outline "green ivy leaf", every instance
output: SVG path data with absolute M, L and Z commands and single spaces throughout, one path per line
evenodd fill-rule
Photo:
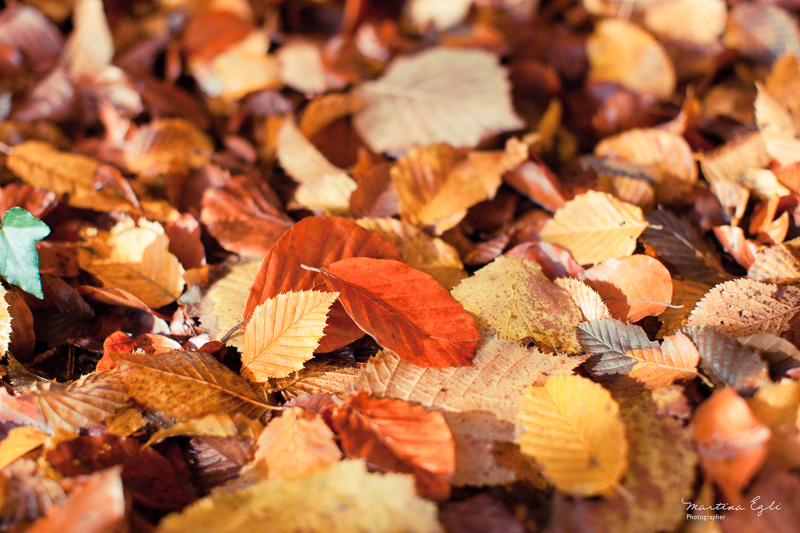
M 50 228 L 26 210 L 18 207 L 13 207 L 7 211 L 3 218 L 0 233 L 0 274 L 10 283 L 18 286 L 29 293 L 43 299 L 39 269 L 39 257 L 34 244 L 50 234 Z

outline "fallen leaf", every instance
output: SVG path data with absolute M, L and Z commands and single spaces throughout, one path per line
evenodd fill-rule
M 39 259 L 34 244 L 50 234 L 50 228 L 27 211 L 18 207 L 13 207 L 7 211 L 3 217 L 0 232 L 0 274 L 9 282 L 38 297 L 43 298 L 38 269 L 39 265 Z
M 719 226 L 714 228 L 714 233 L 720 243 L 729 254 L 745 269 L 749 268 L 753 264 L 756 245 L 746 239 L 744 232 L 741 227 L 729 226 Z
M 138 402 L 169 417 L 178 418 L 198 418 L 214 412 L 239 412 L 248 417 L 257 419 L 269 409 L 270 405 L 262 390 L 239 376 L 204 352 L 177 350 L 158 354 L 134 353 L 117 353 L 112 357 L 117 368 L 115 375 L 127 388 L 128 394 Z
M 210 137 L 194 124 L 186 120 L 177 118 L 162 118 L 154 121 L 135 130 L 125 142 L 124 147 L 125 165 L 129 171 L 151 178 L 172 172 L 186 172 L 190 169 L 198 169 L 209 161 L 209 156 L 213 151 L 213 143 Z
M 565 205 L 566 201 L 557 177 L 542 161 L 525 161 L 516 168 L 512 169 L 503 176 L 504 181 L 529 198 L 549 211 L 554 212 Z
M 631 255 L 636 246 L 636 239 L 648 226 L 640 208 L 621 201 L 605 193 L 589 191 L 576 197 L 556 212 L 553 218 L 546 223 L 540 234 L 542 240 L 564 247 L 571 252 L 576 261 L 582 265 L 601 262 L 607 259 Z
M 354 95 L 365 103 L 365 107 L 354 115 L 354 127 L 374 152 L 404 151 L 413 147 L 442 142 L 457 147 L 474 147 L 485 137 L 501 132 L 520 128 L 525 125 L 512 108 L 508 82 L 503 68 L 499 66 L 496 56 L 480 50 L 464 50 L 435 47 L 411 57 L 401 57 L 392 62 L 382 78 L 376 81 L 366 82 L 356 88 Z
M 499 337 L 519 341 L 525 338 L 532 338 L 544 351 L 561 351 L 572 354 L 578 353 L 579 347 L 573 329 L 583 318 L 580 312 L 566 292 L 544 276 L 537 263 L 514 257 L 503 256 L 476 272 L 474 276 L 466 279 L 453 289 L 452 294 L 475 318 L 479 329 L 494 331 Z
M 689 42 L 695 44 L 712 44 L 718 41 L 725 29 L 728 16 L 727 5 L 724 0 L 679 0 L 667 3 L 655 2 L 647 3 L 644 7 L 644 18 L 643 22 L 646 27 L 662 38 Z
M 600 295 L 596 292 L 588 285 L 582 281 L 574 278 L 563 277 L 555 279 L 554 283 L 568 292 L 573 301 L 580 310 L 586 320 L 594 320 L 606 318 L 610 318 L 609 310 Z
M 756 250 L 754 259 L 748 270 L 748 277 L 761 282 L 790 284 L 800 279 L 800 240 L 793 239 L 774 246 L 766 247 Z
M 413 474 L 419 495 L 436 500 L 446 500 L 450 494 L 449 482 L 455 470 L 455 449 L 450 429 L 440 413 L 427 411 L 423 406 L 414 406 L 403 400 L 388 398 L 372 398 L 365 392 L 356 392 L 326 409 L 323 414 L 339 437 L 345 452 L 350 458 L 362 458 L 381 471 L 387 471 Z
M 448 292 L 430 276 L 395 260 L 356 257 L 338 261 L 319 271 L 331 290 L 339 292 L 341 304 L 361 329 L 372 336 L 383 346 L 394 351 L 404 359 L 420 366 L 442 367 L 469 364 L 474 355 L 479 337 L 474 320 Z
M 656 316 L 662 313 L 669 305 L 672 299 L 672 281 L 669 271 L 657 260 L 645 255 L 638 254 L 629 257 L 609 259 L 585 271 L 584 281 L 598 293 L 607 306 L 612 317 L 630 322 L 635 322 L 647 316 Z
M 735 49 L 744 55 L 757 61 L 768 64 L 788 52 L 796 57 L 800 57 L 800 33 L 791 15 L 784 9 L 776 5 L 744 4 L 734 5 L 729 14 L 729 21 L 722 41 L 727 47 Z
M 33 71 L 38 72 L 46 72 L 54 65 L 59 55 L 63 50 L 64 40 L 56 25 L 52 22 L 36 7 L 29 5 L 20 5 L 16 6 L 8 6 L 4 9 L 1 23 L 4 30 L 0 31 L 2 44 L 13 48 L 20 52 Z M 11 27 L 15 31 L 10 31 Z
M 255 439 L 251 438 L 232 439 L 228 437 L 196 437 L 189 440 L 186 453 L 187 459 L 192 468 L 193 478 L 203 494 L 207 494 L 213 488 L 236 479 L 245 466 L 253 460 L 256 448 Z
M 273 419 L 259 436 L 254 461 L 258 470 L 258 463 L 263 463 L 268 477 L 272 478 L 293 479 L 305 476 L 339 461 L 343 455 L 335 441 L 335 435 L 321 417 L 308 414 L 302 409 L 294 407 L 283 411 L 280 417 Z
M 739 396 L 734 389 L 726 388 L 715 392 L 696 409 L 691 424 L 700 459 L 701 467 L 706 478 L 714 482 L 722 491 L 727 501 L 734 506 L 743 502 L 741 492 L 760 468 L 767 454 L 767 443 L 771 434 L 769 429 L 755 418 L 746 401 Z
M 216 493 L 189 506 L 180 513 L 167 516 L 158 524 L 157 533 L 193 531 L 200 533 L 256 533 L 266 529 L 277 532 L 297 531 L 343 533 L 355 531 L 369 531 L 375 533 L 389 533 L 399 531 L 411 533 L 441 533 L 442 529 L 436 520 L 436 505 L 415 496 L 412 476 L 397 474 L 367 474 L 366 465 L 360 461 L 344 461 L 294 480 L 269 479 L 237 491 Z M 254 522 L 254 514 L 262 518 Z
M 3 495 L 3 501 L 0 510 L 0 523 L 5 528 L 20 523 L 28 523 L 44 515 L 55 505 L 62 501 L 65 497 L 65 492 L 61 485 L 46 474 L 42 467 L 32 460 L 28 459 L 21 459 L 6 466 L 0 473 L 0 489 Z
M 41 430 L 33 426 L 13 427 L 8 433 L 7 437 L 0 441 L 0 470 L 4 469 L 8 465 L 35 449 L 43 445 L 51 437 L 50 433 Z
M 520 435 L 518 439 L 523 452 L 532 456 L 544 467 L 543 474 L 560 490 L 567 493 L 586 496 L 610 494 L 618 485 L 628 468 L 628 440 L 625 433 L 625 427 L 619 416 L 619 405 L 603 387 L 581 376 L 552 376 L 544 386 L 532 385 L 526 390 L 517 420 Z
M 681 331 L 689 337 L 696 346 L 701 358 L 700 368 L 715 386 L 728 386 L 743 392 L 750 392 L 764 385 L 769 382 L 767 367 L 757 351 L 731 339 L 722 331 L 713 327 L 702 327 L 695 326 L 683 328 Z
M 200 418 L 192 418 L 178 422 L 167 428 L 158 430 L 151 435 L 144 446 L 148 446 L 167 438 L 177 436 L 204 437 L 233 437 L 239 439 L 256 439 L 265 427 L 259 421 L 247 418 L 237 413 L 211 413 Z
M 112 33 L 106 18 L 102 1 L 96 0 L 78 0 L 75 4 L 73 14 L 73 22 L 74 28 L 65 44 L 61 59 L 72 77 L 77 78 L 93 75 L 110 63 L 115 51 Z
M 747 402 L 754 416 L 763 424 L 770 428 L 771 434 L 768 444 L 769 450 L 769 461 L 782 467 L 795 468 L 800 462 L 800 428 L 798 424 L 798 409 L 800 409 L 800 384 L 794 380 L 784 380 L 761 387 Z
M 558 357 L 521 347 L 516 341 L 491 338 L 481 343 L 471 367 L 423 368 L 404 361 L 391 352 L 383 351 L 369 361 L 353 384 L 353 389 L 381 397 L 391 397 L 419 403 L 442 413 L 451 429 L 455 443 L 456 457 L 456 468 L 453 480 L 454 485 L 493 485 L 512 482 L 516 475 L 501 463 L 495 455 L 499 444 L 513 442 L 515 421 L 526 385 L 541 379 L 543 375 L 567 374 L 584 359 L 579 357 Z
M 256 307 L 245 330 L 244 350 L 242 354 L 242 376 L 253 381 L 263 382 L 271 378 L 285 377 L 303 368 L 303 363 L 312 358 L 322 336 L 328 310 L 339 294 L 314 291 L 300 291 L 281 294 L 268 300 Z

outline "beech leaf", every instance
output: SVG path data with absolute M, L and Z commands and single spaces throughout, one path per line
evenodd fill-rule
M 303 368 L 303 363 L 313 357 L 313 353 L 322 336 L 328 310 L 339 294 L 314 291 L 301 291 L 281 294 L 257 306 L 245 330 L 244 350 L 242 354 L 242 377 L 261 382 L 266 381 L 270 378 L 285 377 Z
M 599 294 L 583 281 L 574 278 L 564 277 L 554 279 L 554 283 L 568 292 L 574 303 L 578 306 L 586 320 L 595 320 L 605 318 L 610 318 L 610 313 L 605 303 Z
M 401 358 L 419 366 L 441 367 L 470 364 L 476 349 L 479 336 L 474 320 L 448 292 L 430 276 L 395 260 L 358 257 L 338 261 L 319 271 L 332 291 L 339 291 L 341 304 L 362 330 L 374 337 L 381 345 L 396 352 Z
M 456 147 L 474 147 L 485 137 L 499 132 L 521 128 L 525 125 L 512 108 L 508 81 L 503 68 L 499 66 L 497 57 L 485 51 L 435 47 L 414 56 L 397 58 L 378 81 L 364 83 L 356 88 L 355 96 L 365 102 L 365 107 L 354 115 L 354 126 L 374 152 L 403 151 L 413 147 L 443 142 Z
M 12 207 L 3 215 L 0 239 L 0 274 L 10 283 L 18 286 L 42 300 L 43 296 L 39 271 L 39 257 L 34 244 L 47 236 L 50 232 L 50 228 L 43 222 L 34 217 L 30 212 L 19 207 Z
M 560 490 L 568 493 L 586 496 L 608 494 L 615 489 L 628 467 L 628 442 L 625 432 L 625 427 L 619 416 L 619 405 L 602 386 L 580 376 L 552 376 L 544 386 L 533 385 L 528 388 L 523 399 L 517 421 L 520 431 L 519 441 L 523 452 L 533 456 L 544 468 L 543 474 Z
M 696 346 L 701 358 L 700 368 L 708 377 L 715 386 L 728 386 L 744 392 L 750 392 L 769 382 L 769 378 L 766 364 L 760 357 L 759 352 L 752 348 L 747 347 L 726 335 L 724 331 L 714 327 L 702 326 L 684 327 L 681 331 L 689 337 Z

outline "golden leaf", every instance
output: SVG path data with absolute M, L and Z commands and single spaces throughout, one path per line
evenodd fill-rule
M 272 380 L 270 390 L 274 392 L 280 392 L 285 398 L 291 398 L 305 394 L 318 394 L 325 393 L 336 394 L 345 392 L 358 375 L 360 370 L 356 367 L 340 364 L 322 359 L 315 358 L 307 362 L 302 370 L 289 377 Z
M 214 148 L 213 142 L 210 137 L 197 126 L 189 121 L 177 118 L 156 120 L 136 130 L 126 142 L 124 155 L 126 166 L 130 171 L 150 177 L 177 171 L 186 171 L 199 168 L 208 162 Z
M 7 437 L 0 441 L 0 470 L 4 468 L 11 463 L 43 444 L 50 438 L 50 434 L 32 426 L 14 427 L 8 431 Z
M 660 43 L 651 35 L 635 24 L 618 19 L 602 19 L 596 26 L 586 45 L 590 67 L 588 76 L 590 80 L 599 81 L 615 82 L 635 92 L 650 92 L 661 98 L 669 98 L 675 90 L 676 78 L 675 70 L 669 57 Z
M 211 413 L 201 418 L 194 418 L 180 421 L 165 429 L 160 429 L 152 434 L 145 445 L 148 446 L 166 438 L 177 436 L 206 437 L 218 437 L 257 438 L 264 428 L 263 424 L 256 420 L 245 417 L 238 413 Z
M 602 386 L 580 376 L 555 376 L 550 378 L 544 386 L 533 385 L 528 388 L 523 399 L 517 422 L 521 430 L 519 441 L 523 452 L 533 456 L 544 468 L 543 474 L 561 491 L 585 496 L 609 494 L 617 487 L 628 466 L 628 441 L 625 434 L 625 427 L 619 416 L 619 405 Z
M 302 291 L 297 292 L 291 291 L 268 299 L 256 307 L 245 330 L 245 337 L 241 375 L 249 380 L 263 382 L 270 378 L 285 377 L 303 368 L 303 363 L 312 358 L 322 336 L 326 322 L 328 310 L 338 296 L 336 292 Z
M 350 196 L 357 186 L 354 180 L 344 171 L 331 164 L 302 133 L 291 118 L 286 118 L 278 132 L 276 152 L 279 163 L 289 175 L 300 185 L 294 194 L 294 202 L 297 206 L 330 214 L 344 213 L 348 210 Z
M 515 480 L 515 473 L 503 465 L 493 453 L 501 443 L 510 443 L 514 437 L 514 425 L 525 387 L 545 375 L 566 374 L 583 361 L 583 357 L 555 356 L 520 347 L 516 341 L 490 338 L 481 343 L 471 367 L 422 368 L 401 360 L 397 355 L 387 351 L 380 352 L 367 363 L 353 386 L 355 390 L 367 391 L 376 396 L 396 398 L 418 403 L 441 412 L 451 429 L 456 447 L 456 471 L 452 480 L 455 485 L 489 485 L 507 483 Z
M 753 397 L 747 400 L 754 416 L 771 430 L 772 435 L 768 443 L 770 456 L 778 461 L 783 466 L 789 468 L 797 468 L 800 464 L 800 428 L 798 414 L 800 410 L 800 383 L 795 380 L 786 379 L 779 382 L 763 386 L 757 391 Z
M 573 328 L 584 319 L 567 292 L 549 280 L 536 262 L 509 256 L 502 256 L 460 283 L 452 292 L 453 296 L 474 316 L 479 329 L 494 331 L 500 337 L 519 341 L 528 337 L 533 338 L 539 347 L 548 351 L 561 351 L 572 354 L 580 352 Z
M 497 56 L 484 51 L 434 47 L 414 56 L 395 58 L 380 80 L 362 83 L 353 93 L 367 105 L 354 116 L 353 125 L 374 152 L 404 151 L 414 147 L 437 143 L 447 143 L 456 147 L 474 147 L 484 138 L 499 132 L 521 128 L 525 124 L 515 113 L 511 105 L 510 86 L 503 68 L 499 66 Z
M 554 283 L 568 292 L 574 303 L 578 306 L 586 320 L 594 320 L 606 318 L 610 318 L 609 310 L 598 293 L 584 282 L 573 278 L 557 278 Z
M 435 504 L 415 496 L 413 477 L 402 474 L 370 474 L 363 461 L 341 461 L 307 476 L 291 480 L 268 479 L 241 490 L 215 493 L 190 505 L 179 514 L 169 515 L 160 522 L 157 533 L 175 533 L 189 531 L 197 533 L 259 533 L 265 531 L 284 533 L 295 531 L 327 533 L 350 533 L 356 531 L 368 531 L 372 533 L 390 533 L 401 531 L 408 533 L 439 533 L 443 531 L 436 519 L 437 509 Z
M 648 225 L 640 208 L 621 201 L 608 194 L 594 191 L 590 191 L 576 197 L 556 212 L 553 218 L 546 223 L 540 234 L 542 240 L 561 246 L 570 251 L 577 262 L 583 265 L 601 262 L 607 259 L 631 255 L 636 246 L 636 239 Z
M 683 326 L 696 305 L 702 298 L 713 286 L 703 282 L 690 279 L 688 280 L 683 280 L 675 278 L 673 281 L 673 288 L 672 307 L 667 308 L 659 317 L 662 322 L 662 327 L 659 332 L 659 336 L 669 335 Z
M 290 479 L 302 477 L 339 461 L 343 456 L 335 440 L 335 435 L 321 417 L 307 414 L 302 408 L 290 408 L 282 413 L 280 417 L 272 420 L 258 438 L 258 449 L 255 454 L 254 463 L 262 462 L 265 466 L 268 477 Z
M 725 29 L 728 15 L 726 0 L 675 0 L 668 2 L 658 2 L 644 5 L 644 24 L 647 28 L 663 38 L 700 44 L 712 44 L 717 42 Z

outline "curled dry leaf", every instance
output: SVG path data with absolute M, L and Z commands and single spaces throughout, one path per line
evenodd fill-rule
M 394 351 L 404 359 L 419 366 L 441 367 L 470 364 L 476 350 L 479 334 L 472 316 L 433 277 L 397 261 L 362 257 L 339 260 L 319 271 L 330 289 L 340 293 L 340 301 L 348 314 L 363 331 L 371 335 L 383 346 Z
M 455 449 L 450 429 L 440 413 L 427 411 L 423 406 L 415 406 L 403 400 L 388 398 L 370 398 L 366 391 L 350 394 L 342 403 L 335 403 L 323 413 L 341 440 L 344 451 L 350 458 L 363 458 L 371 465 L 381 470 L 414 474 L 418 494 L 436 500 L 446 500 L 450 494 L 449 482 L 455 470 Z
M 286 172 L 300 185 L 294 192 L 294 205 L 314 211 L 320 211 L 326 214 L 342 214 L 348 210 L 351 193 L 356 189 L 356 182 L 344 171 L 336 167 L 327 160 L 302 133 L 291 118 L 287 118 L 283 122 L 277 136 L 276 154 L 279 162 Z
M 767 455 L 767 443 L 771 434 L 770 430 L 754 416 L 746 401 L 739 396 L 734 389 L 726 388 L 715 392 L 697 408 L 691 422 L 695 442 L 698 448 L 702 470 L 707 479 L 712 480 L 722 491 L 728 503 L 736 505 L 742 502 L 741 492 L 760 468 Z
M 750 392 L 769 382 L 767 367 L 757 350 L 747 347 L 733 339 L 717 328 L 693 326 L 685 328 L 681 331 L 688 336 L 696 346 L 701 358 L 700 367 L 703 372 L 715 386 L 728 386 L 743 392 Z
M 554 283 L 568 292 L 574 303 L 578 306 L 586 320 L 596 320 L 606 318 L 610 318 L 609 310 L 600 295 L 588 285 L 582 281 L 577 279 L 564 277 L 555 279 Z
M 285 377 L 303 368 L 303 363 L 312 358 L 322 336 L 329 308 L 339 294 L 315 291 L 301 291 L 296 292 L 283 293 L 257 306 L 250 318 L 245 331 L 244 350 L 242 354 L 242 376 L 253 381 L 263 382 L 271 378 Z
M 516 168 L 504 174 L 503 180 L 512 187 L 549 211 L 554 212 L 563 206 L 566 202 L 556 175 L 541 161 L 525 161 Z
M 269 478 L 293 479 L 305 476 L 339 461 L 343 455 L 336 443 L 334 434 L 321 417 L 308 414 L 302 409 L 296 407 L 284 410 L 280 417 L 271 420 L 257 440 L 258 447 L 254 459 L 255 467 L 258 470 L 261 462 Z
M 672 297 L 672 280 L 669 272 L 657 259 L 644 255 L 639 254 L 628 257 L 609 259 L 585 271 L 585 283 L 595 290 L 606 304 L 612 317 L 630 322 L 635 322 L 647 316 L 656 316 L 662 313 L 670 304 Z
M 552 376 L 544 386 L 533 385 L 528 388 L 523 399 L 517 421 L 520 434 L 519 441 L 522 451 L 534 457 L 544 467 L 543 474 L 560 490 L 567 493 L 587 496 L 609 494 L 617 487 L 628 467 L 628 444 L 623 423 L 619 416 L 619 405 L 602 386 L 580 376 Z
M 743 267 L 747 269 L 751 266 L 754 261 L 754 254 L 756 250 L 756 245 L 747 239 L 742 228 L 735 226 L 718 226 L 714 228 L 714 233 L 720 243 L 731 256 Z
M 311 533 L 347 533 L 355 531 L 369 531 L 375 533 L 390 533 L 398 531 L 413 533 L 443 533 L 436 519 L 436 505 L 415 495 L 412 476 L 397 474 L 369 474 L 363 461 L 342 461 L 303 477 L 291 480 L 268 479 L 237 491 L 219 491 L 189 506 L 180 513 L 167 516 L 159 524 L 156 533 L 178 533 L 188 531 L 199 533 L 257 533 L 265 530 L 278 531 L 302 530 Z M 260 520 L 252 520 L 255 513 Z
M 693 310 L 686 324 L 688 326 L 715 326 L 731 336 L 741 336 L 759 332 L 780 334 L 789 327 L 789 322 L 800 310 L 800 289 L 790 286 L 781 286 L 764 283 L 744 278 L 740 278 L 717 285 L 704 296 Z
M 601 262 L 611 258 L 628 256 L 635 250 L 637 237 L 649 226 L 640 208 L 617 199 L 608 194 L 595 191 L 589 191 L 576 197 L 556 212 L 553 218 L 546 223 L 540 234 L 542 240 L 562 246 L 571 252 L 576 261 L 582 265 Z
M 541 380 L 543 375 L 567 374 L 582 361 L 582 357 L 553 356 L 534 349 L 523 348 L 515 341 L 490 338 L 481 343 L 471 367 L 423 368 L 404 361 L 391 352 L 383 351 L 371 358 L 352 387 L 358 391 L 365 391 L 376 396 L 396 398 L 419 403 L 442 413 L 452 432 L 456 451 L 456 468 L 453 480 L 454 485 L 496 485 L 513 481 L 517 475 L 501 463 L 495 453 L 499 446 L 513 442 L 515 421 L 526 385 Z
M 391 169 L 391 177 L 397 191 L 401 217 L 414 225 L 433 228 L 434 233 L 439 234 L 457 225 L 466 214 L 468 208 L 482 201 L 493 198 L 502 181 L 502 174 L 514 168 L 528 158 L 528 147 L 514 137 L 507 142 L 505 151 L 470 151 L 466 149 L 456 149 L 446 143 L 410 149 Z
M 381 79 L 364 83 L 357 87 L 354 93 L 366 106 L 355 114 L 353 123 L 356 129 L 373 151 L 404 151 L 413 147 L 437 143 L 447 143 L 456 147 L 474 147 L 481 139 L 499 132 L 521 128 L 525 124 L 515 113 L 511 105 L 510 86 L 503 68 L 499 66 L 497 57 L 485 51 L 434 47 L 415 56 L 398 58 L 392 62 Z
M 667 98 L 675 91 L 676 75 L 672 62 L 662 46 L 653 36 L 634 24 L 620 19 L 603 19 L 596 26 L 586 45 L 590 63 L 589 79 L 596 81 L 614 82 L 636 92 L 650 92 L 661 98 Z
M 463 281 L 451 293 L 475 318 L 479 329 L 494 331 L 499 337 L 520 341 L 527 338 L 533 339 L 539 347 L 547 351 L 561 351 L 571 354 L 578 353 L 579 347 L 573 328 L 584 319 L 567 292 L 549 280 L 542 272 L 537 263 L 509 256 L 502 256 Z

